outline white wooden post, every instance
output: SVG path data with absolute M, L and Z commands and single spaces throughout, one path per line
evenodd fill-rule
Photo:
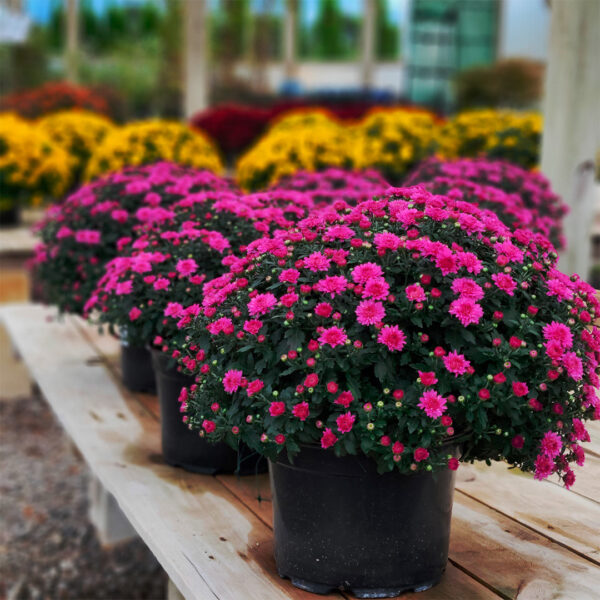
M 363 10 L 362 45 L 362 56 L 361 60 L 362 74 L 362 84 L 367 89 L 372 87 L 374 80 L 375 48 L 376 0 L 363 0 Z
M 577 272 L 583 277 L 587 276 L 590 263 L 590 233 L 598 200 L 598 187 L 594 183 L 594 163 L 596 153 L 600 147 L 600 68 L 598 62 L 600 55 L 600 0 L 553 0 L 551 7 L 551 25 L 544 105 L 544 129 L 541 158 L 541 169 L 550 180 L 555 191 L 564 198 L 571 211 L 566 220 L 565 226 L 568 248 L 561 256 L 560 268 L 568 273 Z
M 284 67 L 285 77 L 288 80 L 295 78 L 297 69 L 296 56 L 296 24 L 298 4 L 297 0 L 287 0 L 285 7 L 284 30 L 284 59 L 285 63 Z
M 103 546 L 110 546 L 123 541 L 131 539 L 137 536 L 137 533 L 122 512 L 115 498 L 109 493 L 95 476 L 91 475 L 88 488 L 89 511 L 88 515 L 97 532 L 100 541 Z
M 188 118 L 198 111 L 205 109 L 208 105 L 208 43 L 207 20 L 207 0 L 185 0 L 185 10 L 184 14 L 185 24 L 185 83 L 184 114 Z
M 66 9 L 66 51 L 65 55 L 66 71 L 66 79 L 71 82 L 76 83 L 78 79 L 77 67 L 78 63 L 79 22 L 79 11 L 78 0 L 67 0 Z

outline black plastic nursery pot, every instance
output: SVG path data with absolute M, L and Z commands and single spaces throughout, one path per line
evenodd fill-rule
M 183 387 L 188 387 L 194 383 L 193 378 L 179 372 L 174 365 L 169 366 L 170 358 L 159 350 L 151 349 L 153 363 L 160 405 L 162 449 L 164 461 L 169 464 L 192 472 L 208 474 L 225 473 L 236 473 L 240 475 L 249 475 L 265 472 L 267 468 L 267 461 L 244 445 L 237 452 L 225 443 L 210 443 L 202 439 L 196 431 L 191 431 L 183 421 L 178 398 Z
M 395 473 L 378 474 L 375 463 L 363 456 L 336 457 L 333 452 L 314 446 L 303 446 L 292 465 L 284 455 L 269 463 L 274 515 L 274 552 L 279 575 L 290 579 L 293 585 L 314 593 L 324 594 L 337 589 L 347 590 L 359 598 L 380 598 L 393 597 L 408 591 L 424 591 L 440 581 L 447 564 L 455 473 L 449 469 L 435 474 L 422 472 L 406 475 Z M 448 446 L 448 452 L 458 455 L 457 446 Z
M 16 226 L 20 224 L 21 216 L 20 206 L 16 203 L 10 205 L 4 206 L 0 203 L 0 228 L 11 227 Z
M 149 349 L 146 347 L 133 346 L 122 341 L 121 346 L 121 361 L 122 381 L 126 388 L 132 391 L 137 392 L 155 393 L 156 389 L 154 371 L 152 363 L 152 358 Z

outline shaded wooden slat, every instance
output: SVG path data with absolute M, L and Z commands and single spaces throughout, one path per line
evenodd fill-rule
M 556 598 L 578 600 L 597 600 L 600 587 L 600 567 L 508 518 L 501 515 L 478 502 L 458 493 L 454 503 L 450 553 L 450 559 L 468 573 L 485 582 L 504 597 L 521 599 L 534 598 L 541 600 Z
M 494 463 L 488 468 L 483 462 L 472 465 L 462 465 L 458 472 L 456 488 L 467 495 L 537 531 L 543 535 L 600 564 L 600 505 L 556 485 L 536 481 L 528 474 L 508 470 L 505 464 Z

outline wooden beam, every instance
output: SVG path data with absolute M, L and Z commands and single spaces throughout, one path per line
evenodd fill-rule
M 600 53 L 600 2 L 596 0 L 554 0 L 551 5 L 551 25 L 544 105 L 544 131 L 542 144 L 541 165 L 542 170 L 550 180 L 555 191 L 562 196 L 570 208 L 570 214 L 564 222 L 568 248 L 561 256 L 560 268 L 568 273 L 577 272 L 583 277 L 587 276 L 590 264 L 590 235 L 599 189 L 594 183 L 594 167 L 595 155 L 600 146 L 600 71 L 597 64 Z
M 78 56 L 79 34 L 79 11 L 78 0 L 67 0 L 66 7 L 66 54 L 65 52 L 66 79 L 72 83 L 76 83 L 78 79 Z
M 362 56 L 361 60 L 362 78 L 363 86 L 368 89 L 372 87 L 374 82 L 375 48 L 376 0 L 363 0 L 363 13 L 362 42 Z
M 199 111 L 205 109 L 208 105 L 208 57 L 207 4 L 206 0 L 185 0 L 184 18 L 185 22 L 185 79 L 184 112 L 187 119 Z
M 284 30 L 284 66 L 285 78 L 289 80 L 294 79 L 297 73 L 296 50 L 296 32 L 297 22 L 298 0 L 287 0 L 285 7 Z

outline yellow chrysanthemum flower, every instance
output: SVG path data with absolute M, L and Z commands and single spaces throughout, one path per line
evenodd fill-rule
M 128 166 L 133 166 L 161 161 L 169 161 L 179 164 L 207 170 L 217 173 L 223 173 L 223 166 L 216 147 L 206 135 L 183 124 L 177 122 L 157 119 L 131 123 L 108 134 L 92 155 L 85 173 L 85 179 L 90 180 L 105 172 L 116 171 Z
M 88 111 L 80 110 L 67 110 L 48 115 L 37 121 L 38 127 L 73 157 L 73 178 L 74 182 L 80 182 L 90 157 L 96 148 L 108 134 L 114 131 L 116 127 L 108 118 Z
M 435 116 L 431 112 L 398 108 L 396 109 L 378 109 L 370 111 L 360 124 L 352 128 L 353 137 L 354 163 L 359 168 L 376 168 L 391 182 L 399 183 L 404 175 L 417 163 L 432 153 L 439 130 L 439 126 Z
M 272 184 L 281 178 L 290 175 L 299 170 L 318 170 L 331 166 L 350 168 L 354 166 L 352 155 L 352 139 L 349 130 L 327 115 L 326 111 L 309 111 L 282 117 L 267 132 L 237 163 L 237 176 L 239 185 L 246 190 L 256 190 Z
M 12 113 L 2 113 L 0 117 L 0 193 L 5 203 L 23 200 L 30 202 L 35 198 L 46 198 L 59 199 L 67 190 L 71 181 L 73 159 L 42 130 L 33 124 L 24 120 Z
M 534 168 L 539 160 L 539 149 L 543 123 L 541 115 L 534 112 L 521 112 L 506 110 L 481 109 L 462 112 L 449 120 L 441 130 L 438 142 L 438 154 L 443 158 L 450 158 L 484 156 L 506 160 L 527 168 Z

